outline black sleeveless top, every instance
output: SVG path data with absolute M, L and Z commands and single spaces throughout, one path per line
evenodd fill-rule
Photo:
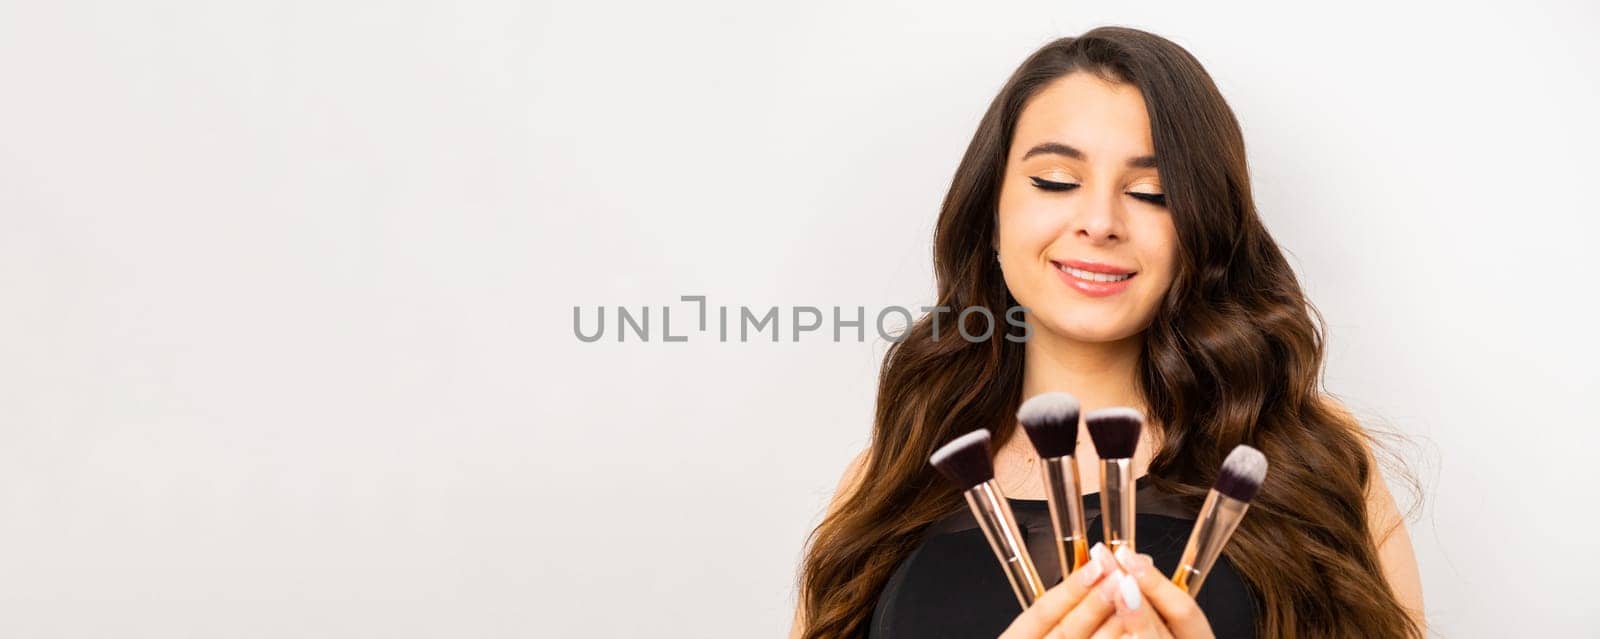
M 1003 571 L 963 499 L 959 510 L 929 526 L 918 546 L 895 568 L 880 594 L 865 635 L 870 639 L 994 638 L 1000 634 L 1022 610 Z M 1151 555 L 1160 572 L 1170 575 L 1179 561 L 1197 514 L 1169 495 L 1155 490 L 1146 477 L 1137 481 L 1135 533 L 1138 552 Z M 1257 601 L 1224 554 L 1208 576 L 1196 600 L 1219 639 L 1253 637 Z M 1062 580 L 1046 501 L 1008 498 L 1026 545 L 1046 589 Z M 1090 545 L 1103 540 L 1098 494 L 1083 495 Z

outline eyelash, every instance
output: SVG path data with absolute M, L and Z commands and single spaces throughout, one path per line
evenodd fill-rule
M 1036 187 L 1044 191 L 1057 192 L 1064 192 L 1078 188 L 1080 184 L 1056 182 L 1034 177 L 1031 179 Z M 1160 206 L 1166 206 L 1165 194 L 1133 193 L 1126 194 L 1140 200 Z

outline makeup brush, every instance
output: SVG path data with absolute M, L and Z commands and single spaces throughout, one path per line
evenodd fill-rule
M 942 474 L 964 491 L 965 498 L 974 516 L 1000 563 L 1023 609 L 1027 608 L 1045 592 L 1039 575 L 1028 554 L 1014 515 L 995 480 L 990 435 L 986 429 L 979 429 L 956 438 L 935 451 L 930 458 L 930 463 Z
M 1144 420 L 1140 411 L 1125 407 L 1113 407 L 1090 411 L 1084 415 L 1084 421 L 1100 458 L 1100 499 L 1105 545 L 1114 553 L 1123 547 L 1135 553 L 1135 500 L 1136 488 L 1133 476 L 1132 459 L 1137 448 Z
M 1016 417 L 1041 458 L 1044 485 L 1063 579 L 1088 561 L 1088 546 L 1077 464 L 1074 456 L 1079 430 L 1080 403 L 1071 395 L 1063 392 L 1046 392 L 1032 397 L 1021 404 Z
M 1247 445 L 1239 445 L 1232 450 L 1222 465 L 1217 478 L 1202 507 L 1172 580 L 1177 585 L 1193 595 L 1198 593 L 1212 567 L 1262 485 L 1268 466 L 1267 460 L 1261 452 Z

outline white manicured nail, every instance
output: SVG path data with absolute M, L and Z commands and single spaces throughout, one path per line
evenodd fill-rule
M 1118 549 L 1115 553 L 1115 556 L 1119 563 L 1126 567 L 1133 564 L 1134 554 L 1128 547 L 1124 546 Z
M 1142 599 L 1141 593 L 1135 579 L 1130 576 L 1123 576 L 1119 585 L 1124 602 L 1126 606 L 1129 610 L 1136 610 L 1140 607 Z
M 1103 569 L 1102 563 L 1096 561 L 1091 561 L 1079 567 L 1078 571 L 1074 572 L 1072 576 L 1077 577 L 1080 581 L 1086 585 L 1091 584 L 1098 579 Z

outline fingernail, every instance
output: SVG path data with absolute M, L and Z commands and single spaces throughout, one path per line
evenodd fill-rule
M 1116 594 L 1119 588 L 1120 581 L 1123 574 L 1119 571 L 1111 574 L 1097 586 L 1096 590 L 1102 598 L 1105 603 L 1115 606 L 1116 602 Z
M 1127 610 L 1134 611 L 1140 607 L 1142 601 L 1142 597 L 1136 580 L 1129 576 L 1125 576 L 1120 581 L 1120 590 Z
M 1072 573 L 1072 577 L 1078 579 L 1080 584 L 1087 586 L 1097 580 L 1103 572 L 1104 568 L 1099 561 L 1090 561 L 1078 567 L 1078 570 Z
M 1135 576 L 1142 576 L 1148 565 L 1146 562 L 1148 556 L 1136 554 L 1124 546 L 1115 553 L 1119 563 L 1125 571 Z
M 1112 552 L 1102 544 L 1097 544 L 1090 550 L 1091 561 L 1096 562 L 1101 564 L 1102 572 L 1106 574 L 1113 572 L 1120 572 L 1120 567 L 1118 563 L 1114 558 Z

